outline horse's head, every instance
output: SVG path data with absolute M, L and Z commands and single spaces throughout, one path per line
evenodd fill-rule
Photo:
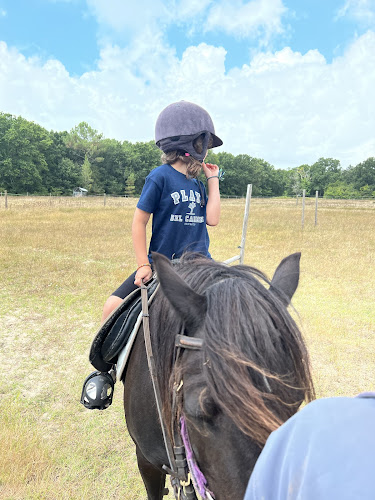
M 172 420 L 171 399 L 171 383 L 183 381 L 182 398 L 179 413 L 185 417 L 189 434 L 196 460 L 217 500 L 242 498 L 254 464 L 269 434 L 296 411 L 304 399 L 309 400 L 313 395 L 308 355 L 299 330 L 286 309 L 298 285 L 300 254 L 293 254 L 280 263 L 270 283 L 261 272 L 246 266 L 228 266 L 203 258 L 185 259 L 175 269 L 165 257 L 155 254 L 154 261 L 163 294 L 160 313 L 164 318 L 163 340 L 159 347 L 159 366 L 170 366 L 165 376 L 163 388 L 164 412 Z M 184 350 L 175 363 L 173 353 L 174 336 L 182 331 L 188 336 L 203 339 L 202 350 Z M 266 287 L 260 280 L 266 281 Z

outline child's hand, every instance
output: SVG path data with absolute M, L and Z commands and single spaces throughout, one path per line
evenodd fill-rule
M 203 170 L 206 176 L 206 178 L 213 176 L 218 176 L 219 174 L 219 168 L 216 164 L 204 163 L 203 161 L 202 166 Z
M 140 287 L 143 283 L 147 283 L 152 277 L 153 272 L 150 266 L 143 266 L 138 269 L 135 276 L 134 284 Z

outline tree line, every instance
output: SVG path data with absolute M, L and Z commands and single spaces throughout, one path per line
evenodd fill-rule
M 70 195 L 75 187 L 82 187 L 88 190 L 89 194 L 103 194 L 137 196 L 141 193 L 145 178 L 152 169 L 160 164 L 161 152 L 152 141 L 135 143 L 106 138 L 83 121 L 69 132 L 65 131 L 59 132 L 49 131 L 37 124 L 23 118 L 0 112 L 0 190 L 16 194 L 40 194 Z M 348 198 L 375 197 L 375 158 L 371 157 L 355 166 L 350 166 L 346 169 L 341 168 L 339 160 L 328 158 L 321 158 L 311 165 L 306 164 L 285 170 L 277 169 L 266 161 L 246 154 L 234 155 L 230 153 L 209 151 L 207 162 L 216 163 L 225 171 L 225 181 L 221 185 L 221 194 L 229 196 L 245 196 L 247 183 L 253 183 L 253 196 L 299 196 L 305 188 L 307 195 L 314 195 L 317 190 L 320 196 L 335 198 Z

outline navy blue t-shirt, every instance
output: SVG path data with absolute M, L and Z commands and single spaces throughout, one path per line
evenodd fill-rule
M 152 235 L 149 250 L 149 258 L 151 262 L 151 251 L 157 251 L 170 259 L 181 257 L 182 253 L 186 251 L 198 252 L 210 257 L 208 250 L 209 246 L 209 238 L 206 225 L 206 209 L 207 197 L 204 185 L 196 179 L 187 179 L 185 175 L 177 171 L 170 164 L 164 164 L 152 170 L 146 179 L 137 207 L 146 212 L 153 214 L 152 225 Z

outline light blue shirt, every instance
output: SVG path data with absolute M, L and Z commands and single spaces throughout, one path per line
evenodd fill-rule
M 278 429 L 271 434 L 256 464 L 248 485 L 244 500 L 375 500 L 375 393 L 365 393 L 356 398 L 336 397 L 313 401 L 292 417 Z

